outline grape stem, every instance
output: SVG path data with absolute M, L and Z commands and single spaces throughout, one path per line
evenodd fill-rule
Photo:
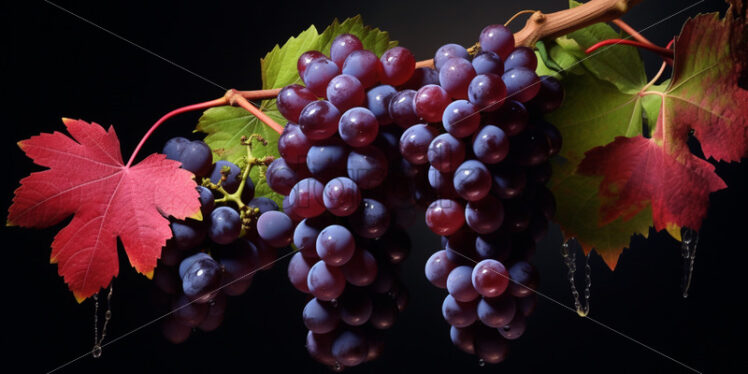
M 246 205 L 241 199 L 241 197 L 251 170 L 254 166 L 263 165 L 267 166 L 273 161 L 273 157 L 269 156 L 258 158 L 253 155 L 251 142 L 255 140 L 265 145 L 269 144 L 264 138 L 258 134 L 253 134 L 248 137 L 242 136 L 241 143 L 247 147 L 247 155 L 245 160 L 246 164 L 242 171 L 240 183 L 236 191 L 232 193 L 227 192 L 221 185 L 221 182 L 215 184 L 206 179 L 204 180 L 203 185 L 224 195 L 214 201 L 217 203 L 223 203 L 231 201 L 236 204 L 239 211 L 244 212 Z
M 621 30 L 625 32 L 633 38 L 638 41 L 642 43 L 655 46 L 656 45 L 642 35 L 624 21 L 621 19 L 616 19 L 611 22 L 618 26 Z
M 515 20 L 518 16 L 525 14 L 528 14 L 538 12 L 535 10 L 523 10 L 516 13 L 508 20 L 503 24 L 505 25 L 503 26 L 508 27 L 511 22 Z
M 668 65 L 669 65 L 667 61 L 664 61 L 661 66 L 659 70 L 655 76 L 640 90 L 640 95 L 643 96 L 646 91 L 659 80 Z M 668 44 L 666 48 L 670 48 L 674 42 L 673 38 Z
M 624 21 L 620 19 L 616 19 L 611 22 L 618 26 L 621 30 L 625 32 L 636 40 L 644 44 L 657 47 L 657 45 L 652 42 L 638 32 Z M 663 56 L 663 59 L 667 65 L 673 65 L 673 58 Z M 665 48 L 669 49 L 672 42 Z
M 269 99 L 276 97 L 280 89 L 248 91 L 238 91 L 234 89 L 229 89 L 223 97 L 205 102 L 190 105 L 175 109 L 166 114 L 156 121 L 141 139 L 132 154 L 125 167 L 130 167 L 147 139 L 152 135 L 155 130 L 167 120 L 179 114 L 198 110 L 202 110 L 214 107 L 226 105 L 238 106 L 243 108 L 253 114 L 261 121 L 270 127 L 280 135 L 284 128 L 247 100 Z
M 608 39 L 595 44 L 588 48 L 585 52 L 589 54 L 602 47 L 610 45 L 629 45 L 634 46 L 652 51 L 659 54 L 664 58 L 667 58 L 671 60 L 674 56 L 672 50 L 653 45 L 646 44 L 639 41 L 635 41 L 626 39 Z
M 255 106 L 248 101 L 240 91 L 233 89 L 229 89 L 226 94 L 225 97 L 232 106 L 240 106 L 254 115 L 261 121 L 270 127 L 280 135 L 283 131 L 283 127 L 276 122 Z
M 179 114 L 197 110 L 200 110 L 222 105 L 228 104 L 228 100 L 224 97 L 218 99 L 186 106 L 173 110 L 162 117 L 158 121 L 154 123 L 148 131 L 142 138 L 133 152 L 126 166 L 128 168 L 131 166 L 145 142 L 162 123 L 171 118 Z

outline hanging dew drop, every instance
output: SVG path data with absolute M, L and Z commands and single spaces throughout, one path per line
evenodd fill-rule
M 589 314 L 590 306 L 591 269 L 589 263 L 589 259 L 591 252 L 585 257 L 585 280 L 584 297 L 585 303 L 581 304 L 580 295 L 575 285 L 576 262 L 576 253 L 570 249 L 569 242 L 574 239 L 573 238 L 564 241 L 560 251 L 564 262 L 568 270 L 567 277 L 569 282 L 575 309 L 579 317 L 585 317 Z
M 478 360 L 478 364 L 480 367 L 484 367 L 485 365 L 485 360 L 481 358 Z
M 97 344 L 96 346 L 95 344 L 91 352 L 91 353 L 94 358 L 98 358 L 101 357 L 102 353 L 102 348 L 101 346 Z
M 683 273 L 681 283 L 682 297 L 687 298 L 692 279 L 695 260 L 695 255 L 699 237 L 697 231 L 684 227 L 681 230 L 681 253 L 683 261 Z

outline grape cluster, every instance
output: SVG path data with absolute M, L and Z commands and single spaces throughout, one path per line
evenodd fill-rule
M 537 61 L 532 48 L 515 47 L 513 34 L 502 25 L 491 25 L 484 28 L 479 37 L 480 50 L 473 55 L 460 45 L 448 44 L 439 48 L 434 56 L 435 71 L 423 74 L 439 81 L 420 86 L 404 106 L 412 107 L 414 123 L 403 132 L 399 145 L 402 156 L 411 164 L 427 166 L 426 179 L 434 198 L 426 210 L 425 219 L 429 229 L 443 237 L 444 248 L 431 256 L 425 267 L 426 277 L 437 287 L 446 288 L 449 293 L 442 304 L 442 314 L 451 327 L 452 341 L 463 350 L 491 363 L 501 362 L 506 356 L 507 340 L 515 339 L 523 333 L 526 319 L 534 304 L 532 291 L 538 284 L 538 273 L 528 261 L 534 253 L 536 244 L 545 234 L 549 220 L 555 212 L 555 200 L 545 185 L 552 173 L 548 159 L 560 150 L 561 136 L 557 129 L 542 119 L 542 115 L 557 108 L 563 99 L 563 91 L 557 79 L 548 76 L 538 77 L 535 72 Z
M 306 344 L 309 354 L 317 361 L 332 368 L 337 371 L 376 359 L 382 353 L 384 342 L 384 331 L 390 329 L 395 323 L 400 312 L 404 310 L 408 300 L 408 293 L 399 278 L 397 264 L 404 259 L 410 248 L 410 242 L 406 232 L 399 228 L 393 228 L 378 241 L 361 240 L 361 248 L 356 256 L 341 268 L 346 282 L 342 294 L 335 299 L 327 300 L 311 294 L 310 281 L 313 276 L 311 270 L 317 259 L 305 257 L 300 251 L 295 254 L 288 267 L 288 277 L 298 290 L 311 295 L 303 310 L 303 321 L 308 330 Z
M 288 246 L 293 228 L 292 220 L 282 212 L 274 201 L 265 197 L 254 197 L 254 183 L 249 177 L 248 169 L 253 165 L 246 165 L 242 168 L 231 162 L 220 160 L 213 163 L 212 150 L 203 142 L 177 137 L 171 139 L 164 145 L 163 152 L 167 158 L 181 162 L 183 168 L 192 172 L 198 181 L 203 181 L 203 185 L 197 187 L 201 206 L 202 220 L 187 219 L 183 221 L 173 219 L 170 224 L 173 235 L 162 252 L 161 263 L 154 272 L 154 281 L 160 291 L 171 296 L 171 304 L 163 306 L 175 312 L 164 322 L 162 331 L 167 339 L 178 344 L 187 339 L 194 328 L 211 331 L 219 327 L 223 319 L 228 296 L 241 295 L 248 289 L 252 281 L 254 271 L 267 268 L 276 258 L 276 248 Z
M 395 47 L 384 52 L 381 57 L 363 48 L 362 42 L 355 35 L 343 34 L 332 40 L 329 57 L 318 51 L 307 51 L 300 56 L 297 67 L 305 86 L 294 84 L 284 87 L 279 93 L 277 103 L 279 110 L 288 121 L 278 143 L 280 158 L 273 161 L 266 173 L 267 184 L 275 191 L 286 196 L 283 205 L 284 211 L 297 222 L 293 235 L 293 243 L 298 249 L 288 266 L 289 279 L 297 289 L 312 296 L 304 309 L 303 317 L 308 330 L 307 347 L 311 355 L 320 362 L 338 368 L 354 366 L 376 357 L 381 348 L 380 330 L 391 327 L 405 300 L 404 288 L 393 280 L 394 265 L 403 260 L 409 251 L 409 239 L 401 227 L 412 221 L 413 201 L 411 194 L 399 191 L 400 184 L 412 178 L 400 162 L 398 143 L 403 129 L 390 124 L 409 125 L 398 105 L 400 94 L 395 87 L 408 83 L 415 70 L 415 58 L 406 48 Z

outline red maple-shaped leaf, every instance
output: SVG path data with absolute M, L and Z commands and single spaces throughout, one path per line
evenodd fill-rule
M 577 170 L 580 174 L 604 176 L 600 186 L 602 226 L 620 217 L 629 219 L 651 204 L 653 223 L 657 230 L 687 227 L 698 230 L 707 212 L 710 193 L 727 187 L 723 180 L 716 175 L 713 164 L 696 157 L 689 151 L 687 140 L 691 130 L 700 141 L 704 156 L 726 161 L 739 161 L 748 154 L 748 92 L 738 85 L 741 74 L 747 68 L 746 52 L 745 13 L 736 15 L 734 6 L 721 21 L 717 14 L 701 15 L 687 22 L 675 43 L 675 55 L 672 81 L 664 93 L 655 93 L 663 98 L 656 128 L 651 140 L 640 136 L 631 138 L 619 137 L 606 146 L 594 148 L 586 153 Z
M 118 138 L 112 126 L 107 131 L 99 125 L 78 120 L 62 119 L 72 138 L 62 133 L 42 134 L 20 142 L 19 146 L 36 164 L 50 168 L 22 179 L 9 210 L 8 224 L 26 227 L 46 227 L 58 223 L 73 213 L 72 221 L 56 235 L 52 244 L 51 263 L 58 263 L 58 270 L 79 302 L 106 287 L 118 273 L 117 238 L 121 240 L 131 264 L 137 271 L 150 277 L 166 242 L 172 235 L 166 215 L 180 219 L 199 214 L 199 202 L 193 175 L 180 167 L 180 162 L 168 160 L 162 154 L 153 154 L 134 166 L 126 166 L 123 162 Z

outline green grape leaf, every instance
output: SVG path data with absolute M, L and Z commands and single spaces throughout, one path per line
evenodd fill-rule
M 577 74 L 584 74 L 583 65 L 579 63 L 579 59 L 573 53 L 557 44 L 551 47 L 550 51 L 550 55 L 554 62 L 556 62 L 565 72 Z
M 611 26 L 604 23 L 597 23 L 571 33 L 556 40 L 558 44 L 580 60 L 583 65 L 598 78 L 609 81 L 621 90 L 625 92 L 642 87 L 647 81 L 643 63 L 636 47 L 621 45 L 612 45 L 603 47 L 587 56 L 584 51 L 591 46 L 603 40 L 622 38 Z M 570 8 L 576 7 L 582 3 L 576 1 L 570 0 Z
M 602 222 L 601 213 L 602 200 L 599 194 L 599 187 L 603 177 L 579 175 L 576 171 L 578 164 L 560 157 L 553 160 L 553 174 L 549 186 L 557 198 L 557 208 L 554 220 L 560 223 L 565 237 L 573 237 L 578 240 L 585 253 L 589 253 L 593 248 L 613 270 L 623 249 L 630 243 L 631 234 L 639 234 L 647 237 L 652 221 L 651 208 L 647 207 L 631 218 L 625 220 L 620 218 L 602 226 L 597 223 Z
M 565 90 L 565 101 L 562 107 L 546 116 L 549 121 L 558 127 L 562 134 L 564 141 L 564 145 L 561 150 L 561 155 L 573 162 L 578 162 L 583 158 L 586 151 L 592 148 L 610 143 L 618 136 L 625 136 L 629 137 L 641 134 L 642 130 L 642 104 L 643 98 L 637 92 L 632 94 L 622 92 L 609 82 L 595 78 L 590 72 L 585 69 L 585 74 L 568 74 L 564 76 L 563 83 Z M 654 123 L 655 116 L 650 122 Z
M 241 144 L 241 137 L 253 134 L 259 134 L 269 143 L 265 146 L 257 142 L 252 142 L 252 156 L 258 158 L 268 156 L 279 157 L 277 146 L 279 134 L 263 123 L 253 115 L 242 108 L 229 106 L 222 106 L 206 110 L 199 120 L 196 130 L 208 134 L 204 141 L 212 148 L 214 155 L 214 160 L 227 160 L 239 165 L 244 164 L 247 153 L 247 146 Z M 256 187 L 255 195 L 269 197 L 281 205 L 283 197 L 269 189 L 264 178 L 259 178 L 260 167 L 254 167 L 251 174 Z M 260 107 L 262 111 L 277 122 L 281 123 L 283 119 L 275 104 L 275 100 L 264 100 Z
M 360 15 L 347 19 L 341 23 L 336 19 L 320 35 L 314 25 L 295 37 L 291 37 L 282 47 L 277 45 L 261 60 L 263 89 L 278 88 L 295 83 L 301 83 L 297 68 L 297 61 L 301 54 L 309 50 L 317 50 L 328 55 L 332 42 L 336 36 L 345 33 L 356 35 L 362 41 L 364 48 L 380 55 L 385 51 L 397 45 L 396 41 L 390 41 L 388 33 L 365 25 Z

